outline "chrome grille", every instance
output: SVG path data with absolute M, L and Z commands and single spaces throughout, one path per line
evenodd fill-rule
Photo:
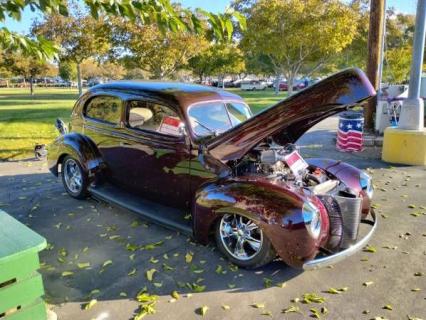
M 339 196 L 334 196 L 335 199 L 340 207 L 340 211 L 342 216 L 343 230 L 343 235 L 341 244 L 341 248 L 347 248 L 351 245 L 356 242 L 358 236 L 358 232 L 361 218 L 362 200 L 361 198 L 355 198 Z

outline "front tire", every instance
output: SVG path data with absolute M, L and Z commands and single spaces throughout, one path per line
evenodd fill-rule
M 261 228 L 250 219 L 237 214 L 224 214 L 216 225 L 215 232 L 216 243 L 221 252 L 233 263 L 238 266 L 249 269 L 257 268 L 267 264 L 275 258 L 276 254 L 269 239 L 264 234 Z
M 87 190 L 88 184 L 88 178 L 86 173 L 83 169 L 79 161 L 74 158 L 70 156 L 66 156 L 62 164 L 61 176 L 64 187 L 68 194 L 74 198 L 78 199 L 82 199 L 86 198 L 88 194 Z

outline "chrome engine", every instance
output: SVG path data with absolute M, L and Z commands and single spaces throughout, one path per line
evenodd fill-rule
M 327 250 L 334 251 L 347 248 L 356 242 L 358 235 L 359 226 L 361 221 L 362 199 L 344 184 L 339 180 L 331 176 L 325 171 L 319 168 L 312 167 L 307 164 L 299 166 L 300 171 L 290 167 L 288 158 L 296 149 L 294 145 L 288 145 L 284 147 L 263 146 L 250 153 L 238 163 L 234 167 L 235 175 L 241 175 L 256 174 L 265 176 L 270 179 L 281 180 L 302 188 L 315 195 L 319 198 L 326 208 L 329 216 L 330 224 L 330 237 L 326 247 Z

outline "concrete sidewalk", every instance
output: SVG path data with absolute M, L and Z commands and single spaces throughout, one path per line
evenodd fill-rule
M 148 292 L 159 296 L 155 314 L 145 317 L 149 319 L 200 319 L 199 308 L 207 306 L 206 319 L 258 319 L 264 314 L 276 319 L 308 319 L 312 314 L 311 307 L 319 311 L 324 307 L 329 313 L 320 317 L 330 319 L 373 319 L 378 316 L 388 319 L 426 318 L 426 171 L 424 167 L 392 167 L 380 161 L 380 149 L 371 149 L 359 154 L 341 153 L 335 150 L 333 139 L 337 125 L 337 117 L 324 120 L 299 140 L 303 155 L 339 159 L 369 170 L 373 176 L 376 189 L 374 200 L 379 217 L 379 227 L 370 244 L 376 252 L 361 252 L 330 268 L 307 272 L 291 269 L 278 260 L 256 271 L 239 270 L 224 260 L 213 244 L 206 247 L 194 243 L 188 238 L 157 226 L 147 224 L 136 215 L 93 200 L 77 201 L 65 194 L 60 182 L 48 172 L 44 163 L 32 161 L 0 163 L 0 207 L 48 239 L 49 249 L 41 254 L 47 301 L 53 304 L 59 319 L 132 319 L 139 306 L 134 297 L 145 286 Z M 303 304 L 293 301 L 307 293 L 315 293 L 325 299 L 324 303 Z M 87 311 L 82 307 L 93 298 L 99 302 Z M 282 314 L 282 310 L 292 305 L 301 312 Z M 337 289 L 348 288 L 337 294 L 326 293 L 331 288 Z M 175 302 L 170 293 L 175 290 L 181 295 Z M 147 280 L 146 271 L 154 272 L 152 281 Z

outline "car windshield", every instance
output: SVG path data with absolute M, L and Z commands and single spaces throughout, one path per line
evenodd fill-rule
M 188 114 L 192 130 L 197 136 L 202 137 L 213 135 L 218 135 L 247 120 L 252 116 L 250 109 L 244 103 L 236 102 L 206 102 L 191 106 L 188 111 Z

